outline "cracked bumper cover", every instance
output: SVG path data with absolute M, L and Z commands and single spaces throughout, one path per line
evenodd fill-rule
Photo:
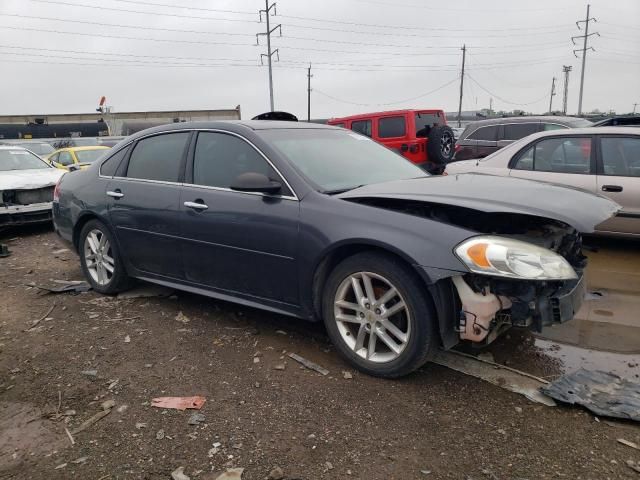
M 552 325 L 558 323 L 563 323 L 573 319 L 583 303 L 586 291 L 586 281 L 583 274 L 576 280 L 571 282 L 567 282 L 560 290 L 551 296 L 538 298 L 535 302 L 535 312 L 533 316 L 533 323 L 532 328 L 538 332 L 542 331 L 543 327 Z

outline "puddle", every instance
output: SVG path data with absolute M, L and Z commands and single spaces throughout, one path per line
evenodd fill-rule
M 570 373 L 582 368 L 589 370 L 599 370 L 614 373 L 624 378 L 633 379 L 640 379 L 640 354 L 626 354 L 588 349 L 573 345 L 569 345 L 539 338 L 536 338 L 534 345 L 546 356 L 559 361 L 559 365 L 562 373 Z

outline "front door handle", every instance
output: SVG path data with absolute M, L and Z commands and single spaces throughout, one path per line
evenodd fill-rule
M 124 195 L 119 189 L 118 190 L 112 191 L 107 191 L 106 194 L 111 197 L 118 199 L 123 197 Z
M 621 192 L 623 191 L 623 187 L 618 185 L 603 185 L 602 187 L 602 191 L 609 192 Z
M 198 210 L 204 210 L 208 209 L 208 206 L 201 201 L 192 202 L 188 201 L 184 201 L 184 206 L 190 208 Z

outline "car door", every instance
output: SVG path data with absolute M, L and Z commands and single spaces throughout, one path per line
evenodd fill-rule
M 539 124 L 534 122 L 524 123 L 508 123 L 503 125 L 503 128 L 498 141 L 498 146 L 502 148 L 514 142 L 515 141 L 537 132 L 539 128 Z
M 298 231 L 299 203 L 295 195 L 264 155 L 245 139 L 234 134 L 218 131 L 200 131 L 197 136 L 187 171 L 187 181 L 182 190 L 180 205 L 180 222 L 182 227 L 185 276 L 187 281 L 233 295 L 243 295 L 298 305 L 298 289 L 296 261 Z M 235 191 L 230 188 L 237 176 L 249 172 L 261 173 L 283 184 L 282 192 L 272 195 Z
M 487 156 L 499 149 L 498 144 L 498 132 L 501 127 L 498 125 L 492 125 L 488 126 L 481 126 L 470 134 L 467 138 L 467 143 L 471 143 L 473 147 L 473 155 L 469 156 L 467 154 L 466 158 L 482 158 Z
M 509 164 L 510 170 L 509 175 L 515 177 L 555 183 L 580 188 L 595 193 L 596 187 L 594 139 L 589 135 L 566 136 L 548 137 L 537 140 L 519 151 L 511 160 Z
M 640 235 L 640 135 L 614 135 L 610 136 L 599 136 L 597 187 L 598 192 L 612 199 L 622 206 L 621 212 L 615 217 L 603 223 L 598 229 L 604 231 L 627 233 Z
M 105 193 L 108 203 L 108 214 L 124 257 L 128 265 L 138 271 L 139 275 L 151 274 L 163 277 L 182 278 L 182 261 L 180 252 L 178 208 L 180 197 L 180 191 L 189 140 L 191 134 L 188 130 L 145 137 L 135 143 L 115 175 L 109 182 Z

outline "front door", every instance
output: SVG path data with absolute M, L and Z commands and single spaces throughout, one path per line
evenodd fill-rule
M 629 136 L 600 136 L 600 152 L 598 165 L 597 186 L 598 192 L 610 198 L 622 206 L 622 209 L 617 216 L 599 225 L 598 230 L 605 231 L 627 233 L 640 235 L 640 136 L 627 135 Z
M 120 171 L 109 182 L 105 193 L 109 199 L 109 217 L 124 257 L 139 275 L 151 274 L 172 278 L 182 278 L 182 271 L 179 236 L 180 234 L 178 218 L 181 182 L 190 132 L 177 132 L 143 138 L 134 145 L 130 155 Z
M 207 131 L 198 134 L 194 152 L 180 200 L 180 219 L 182 227 L 185 276 L 186 281 L 232 295 L 237 294 L 291 304 L 298 304 L 298 279 L 296 263 L 299 209 L 299 202 L 264 156 L 245 140 L 233 134 Z M 237 177 L 246 172 L 262 173 L 284 185 L 280 194 L 268 195 L 235 191 L 230 188 Z

